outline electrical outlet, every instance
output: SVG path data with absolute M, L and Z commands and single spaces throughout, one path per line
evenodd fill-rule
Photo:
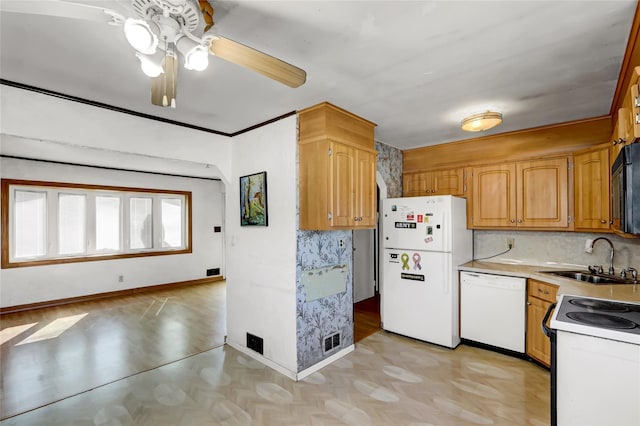
M 118 281 L 119 283 L 123 283 L 124 281 L 124 276 L 122 275 L 118 275 Z
M 338 240 L 338 244 L 339 248 L 344 248 L 346 243 L 345 244 L 345 239 L 341 238 Z
M 507 244 L 509 248 L 514 248 L 515 243 L 515 239 L 513 238 L 507 238 Z

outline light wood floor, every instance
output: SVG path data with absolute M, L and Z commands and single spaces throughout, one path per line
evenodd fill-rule
M 514 425 L 549 425 L 549 372 L 532 363 L 481 349 L 463 346 L 450 350 L 380 330 L 358 342 L 355 351 L 299 382 L 295 382 L 227 346 L 221 346 L 106 384 L 46 406 L 3 420 L 2 425 L 207 425 L 211 424 L 234 425 L 456 425 L 479 424 Z M 162 360 L 178 353 L 196 352 L 208 342 L 216 344 L 219 335 L 207 327 L 216 315 L 190 312 L 199 299 L 208 299 L 211 304 L 224 294 L 224 287 L 183 288 L 178 294 L 136 296 L 137 301 L 115 308 L 103 319 L 86 307 L 60 313 L 68 316 L 89 312 L 58 338 L 14 346 L 35 331 L 36 326 L 2 345 L 3 404 L 15 411 L 19 405 L 43 393 L 48 394 L 79 382 L 88 383 L 87 377 L 103 377 L 94 366 L 119 364 L 115 371 L 123 371 L 125 365 L 151 365 L 146 356 Z M 19 383 L 20 366 L 27 366 L 26 384 Z M 27 316 L 13 325 L 28 324 L 36 318 Z M 38 367 L 30 355 L 31 351 L 44 364 Z M 16 348 L 35 348 L 16 355 Z M 39 343 L 50 345 L 49 349 L 36 349 Z M 5 352 L 14 360 L 5 363 Z M 182 317 L 191 318 L 186 327 Z M 80 333 L 82 337 L 69 338 L 74 333 Z M 60 317 L 52 313 L 47 320 Z M 208 330 L 198 337 L 200 328 Z M 2 330 L 7 328 L 2 316 Z M 95 317 L 92 326 L 87 318 Z
M 0 347 L 1 374 L 0 401 L 0 420 L 88 390 L 201 352 L 222 345 L 226 330 L 226 294 L 224 281 L 163 291 L 151 292 L 10 314 L 0 316 L 0 325 L 3 343 Z

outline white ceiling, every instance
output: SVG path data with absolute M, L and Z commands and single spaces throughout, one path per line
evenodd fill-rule
M 214 1 L 216 23 L 212 31 L 265 52 L 307 70 L 307 83 L 295 90 L 221 59 L 211 57 L 209 69 L 201 73 L 179 68 L 177 109 L 163 108 L 150 105 L 150 85 L 120 27 L 65 18 L 0 13 L 0 78 L 223 132 L 232 133 L 289 112 L 327 100 L 378 124 L 375 139 L 402 150 L 479 136 L 459 130 L 459 122 L 465 115 L 492 108 L 504 113 L 504 125 L 483 134 L 492 134 L 604 115 L 609 112 L 636 5 L 636 0 L 578 1 Z M 119 9 L 113 1 L 75 1 Z

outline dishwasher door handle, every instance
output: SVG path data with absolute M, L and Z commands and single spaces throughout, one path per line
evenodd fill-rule
M 542 330 L 547 337 L 551 337 L 551 335 L 553 332 L 546 324 L 548 320 L 551 315 L 551 313 L 554 309 L 556 307 L 557 303 L 552 303 L 548 308 L 544 317 L 541 324 L 542 328 Z

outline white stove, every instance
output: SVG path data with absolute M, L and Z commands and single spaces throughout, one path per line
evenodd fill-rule
M 568 295 L 561 295 L 550 323 L 551 330 L 547 329 L 552 345 L 551 376 L 551 425 L 599 425 L 618 426 L 640 425 L 640 304 L 635 303 Z
M 640 304 L 629 302 L 623 302 L 604 299 L 588 298 L 580 296 L 562 295 L 551 321 L 551 327 L 556 330 L 576 333 L 640 345 Z

